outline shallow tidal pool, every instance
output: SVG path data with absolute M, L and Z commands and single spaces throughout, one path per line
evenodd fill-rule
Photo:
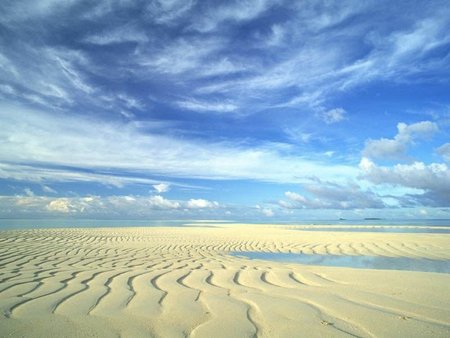
M 252 252 L 232 252 L 231 255 L 238 257 L 282 262 L 324 266 L 345 267 L 367 269 L 378 269 L 401 270 L 446 273 L 450 273 L 450 260 L 414 259 L 416 258 L 396 257 L 368 256 L 349 256 L 308 254 L 284 253 Z

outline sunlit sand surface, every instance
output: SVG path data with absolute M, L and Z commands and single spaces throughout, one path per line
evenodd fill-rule
M 450 337 L 450 274 L 423 272 L 310 266 L 298 264 L 247 259 L 228 254 L 243 251 L 423 258 L 450 261 L 450 234 L 344 232 L 311 232 L 265 226 L 233 226 L 217 225 L 213 227 L 65 229 L 10 231 L 0 231 L 0 336 L 5 337 L 330 337 Z

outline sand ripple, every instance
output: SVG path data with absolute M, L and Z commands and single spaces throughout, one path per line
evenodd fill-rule
M 239 228 L 150 228 L 29 230 L 0 232 L 0 335 L 23 337 L 150 337 L 352 337 L 450 337 L 450 275 L 433 273 L 363 270 L 306 266 L 247 259 L 228 255 L 230 251 L 255 251 L 315 254 L 358 255 L 444 259 L 450 259 L 450 235 L 432 234 L 329 233 L 296 231 L 285 229 L 243 227 Z

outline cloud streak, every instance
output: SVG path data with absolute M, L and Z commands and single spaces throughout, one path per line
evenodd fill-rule
M 394 6 L 385 0 L 356 3 L 350 0 L 335 2 L 323 0 L 299 3 L 285 0 L 205 1 L 126 1 L 102 0 L 93 5 L 82 1 L 0 1 L 0 120 L 0 167 L 1 193 L 16 194 L 30 188 L 52 196 L 24 196 L 10 206 L 38 206 L 42 212 L 67 214 L 102 213 L 129 204 L 145 216 L 145 210 L 171 212 L 218 212 L 222 208 L 213 200 L 225 198 L 247 201 L 254 215 L 276 216 L 296 210 L 340 209 L 377 209 L 407 206 L 448 206 L 448 163 L 450 159 L 448 137 L 448 90 L 450 74 L 450 9 L 440 1 L 410 4 L 401 1 Z M 186 190 L 206 188 L 209 194 L 206 200 L 197 195 L 187 196 Z M 71 197 L 70 188 L 84 196 L 89 185 L 92 196 Z M 150 191 L 157 194 L 145 199 L 139 195 Z M 390 134 L 382 134 L 396 124 L 398 129 Z M 282 192 L 286 192 L 281 202 L 266 202 L 279 199 Z M 119 196 L 98 197 L 114 193 Z
M 284 194 L 288 200 L 280 200 L 279 205 L 284 208 L 289 209 L 336 209 L 340 210 L 351 209 L 378 209 L 387 207 L 380 197 L 368 190 L 364 190 L 357 184 L 351 182 L 345 185 L 331 182 L 324 182 L 317 180 L 313 183 L 302 186 L 310 197 L 294 192 L 289 191 Z
M 0 114 L 5 124 L 0 131 L 0 137 L 5 140 L 0 146 L 3 165 L 1 173 L 4 178 L 25 179 L 38 178 L 52 179 L 53 173 L 57 172 L 56 179 L 88 180 L 99 181 L 103 180 L 107 184 L 123 184 L 129 182 L 156 183 L 151 180 L 139 178 L 121 177 L 123 172 L 147 174 L 163 174 L 167 177 L 181 177 L 211 179 L 252 179 L 277 182 L 297 182 L 314 174 L 320 174 L 325 177 L 347 176 L 356 174 L 356 169 L 340 165 L 332 166 L 281 153 L 279 147 L 269 144 L 265 146 L 246 148 L 238 144 L 228 143 L 205 143 L 179 139 L 154 132 L 144 131 L 134 124 L 114 122 L 107 123 L 74 115 L 61 117 L 34 110 L 2 106 L 0 110 Z M 66 169 L 71 168 L 90 169 L 91 173 L 82 174 Z M 117 175 L 102 175 L 106 170 Z M 52 170 L 62 166 L 65 170 Z
M 254 0 L 222 3 L 215 6 L 195 1 L 179 1 L 143 3 L 101 1 L 95 8 L 71 1 L 63 5 L 48 1 L 42 7 L 28 2 L 3 4 L 1 19 L 13 39 L 3 43 L 3 53 L 0 57 L 0 71 L 8 97 L 18 96 L 26 102 L 58 106 L 71 107 L 87 100 L 101 108 L 105 102 L 101 97 L 116 97 L 118 93 L 105 91 L 98 84 L 112 78 L 127 79 L 131 75 L 152 90 L 157 90 L 155 82 L 189 102 L 202 101 L 202 106 L 216 106 L 218 97 L 235 103 L 220 111 L 251 115 L 262 109 L 281 106 L 308 107 L 321 111 L 330 99 L 349 89 L 375 81 L 386 80 L 398 82 L 411 81 L 427 81 L 439 72 L 449 73 L 445 58 L 435 56 L 450 40 L 448 10 L 440 8 L 439 3 L 431 2 L 425 7 L 417 5 L 412 18 L 400 14 L 399 25 L 373 25 L 372 22 L 386 22 L 394 13 L 381 14 L 380 8 L 385 9 L 383 2 L 359 4 L 343 1 L 339 5 L 321 1 L 299 5 L 283 1 Z M 94 45 L 110 47 L 115 44 L 130 44 L 128 48 L 116 49 L 118 59 L 90 47 Z M 80 32 L 70 38 L 77 40 L 77 48 L 62 42 L 61 35 Z M 35 40 L 23 26 L 24 21 L 43 36 L 40 40 Z M 266 16 L 272 9 L 284 11 L 281 15 Z M 130 23 L 125 25 L 117 20 L 117 12 Z M 157 98 L 160 104 L 168 101 L 167 94 Z M 61 27 L 58 23 L 61 18 L 67 18 L 67 26 Z M 60 27 L 60 32 L 50 30 L 53 26 Z M 45 82 L 40 80 L 43 73 L 47 77 Z M 119 99 L 113 104 L 121 105 Z

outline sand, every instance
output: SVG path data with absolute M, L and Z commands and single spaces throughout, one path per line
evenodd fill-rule
M 0 231 L 0 336 L 5 337 L 288 337 L 450 337 L 450 274 L 422 272 L 324 267 L 231 257 L 230 252 L 253 251 L 426 258 L 450 260 L 450 234 L 335 232 L 312 232 L 266 226 L 230 226 L 216 225 L 210 227 L 160 228 L 45 229 Z

